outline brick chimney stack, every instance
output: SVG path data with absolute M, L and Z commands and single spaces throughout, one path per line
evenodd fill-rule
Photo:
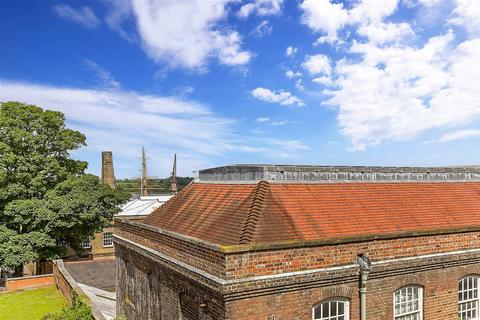
M 112 152 L 110 151 L 103 151 L 102 154 L 102 174 L 101 179 L 103 183 L 108 184 L 111 188 L 115 189 L 115 181 L 114 170 Z

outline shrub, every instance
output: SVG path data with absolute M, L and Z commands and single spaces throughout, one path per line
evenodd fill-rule
M 66 305 L 60 312 L 53 314 L 49 314 L 44 317 L 43 320 L 92 320 L 91 310 L 89 306 L 82 301 L 79 297 L 77 293 L 73 292 L 72 295 L 72 306 Z

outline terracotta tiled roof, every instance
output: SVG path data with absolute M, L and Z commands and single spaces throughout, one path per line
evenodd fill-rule
M 423 232 L 480 226 L 480 182 L 443 182 L 365 183 L 326 183 L 322 184 L 300 183 L 270 183 L 263 181 L 258 184 L 231 184 L 193 183 L 145 219 L 143 223 L 223 245 L 253 243 L 265 243 L 287 241 L 303 241 L 374 235 L 385 235 L 412 232 Z

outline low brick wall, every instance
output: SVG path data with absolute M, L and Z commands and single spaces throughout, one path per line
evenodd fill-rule
M 75 289 L 80 289 L 75 281 L 68 272 L 65 268 L 63 264 L 63 260 L 54 260 L 53 263 L 53 272 L 56 286 L 70 306 L 72 301 L 72 294 Z
M 106 320 L 102 313 L 100 312 L 76 282 L 65 267 L 64 268 L 63 260 L 53 260 L 53 276 L 55 280 L 55 284 L 67 302 L 71 305 L 72 301 L 72 293 L 76 292 L 79 297 L 87 304 L 89 305 L 92 311 L 92 319 L 99 320 Z
M 26 276 L 28 277 L 11 278 L 7 279 L 6 286 L 7 290 L 17 290 L 35 288 L 39 287 L 43 287 L 51 285 L 54 283 L 54 274 L 46 274 L 48 275 Z

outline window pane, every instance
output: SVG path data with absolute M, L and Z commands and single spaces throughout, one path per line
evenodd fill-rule
M 478 320 L 479 307 L 480 303 L 478 295 L 479 289 L 479 277 L 469 276 L 471 277 L 466 277 L 460 280 L 458 284 L 459 291 L 458 294 L 459 299 L 458 310 L 459 319 L 464 320 Z
M 330 301 L 324 302 L 318 305 L 313 308 L 313 320 L 346 320 L 345 316 L 348 315 L 349 310 L 348 309 L 348 305 L 345 301 L 339 300 L 334 300 Z
M 394 297 L 394 320 L 407 320 L 420 319 L 421 313 L 420 315 L 422 302 L 421 288 L 413 286 L 409 286 L 400 289 L 395 292 Z
M 85 249 L 91 248 L 91 239 L 90 237 L 86 239 L 81 242 L 81 246 L 84 250 Z
M 113 246 L 113 240 L 112 233 L 108 232 L 107 232 L 103 234 L 103 246 L 105 247 L 109 246 Z
M 331 307 L 330 314 L 331 316 L 335 316 L 338 315 L 337 310 L 337 306 L 338 302 L 331 302 Z
M 324 305 L 323 303 L 322 317 L 325 318 L 329 317 L 329 303 L 325 303 Z

